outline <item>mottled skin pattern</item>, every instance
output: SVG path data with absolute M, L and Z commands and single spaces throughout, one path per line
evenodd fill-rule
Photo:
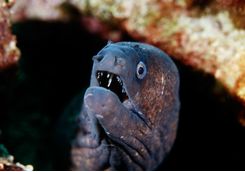
M 178 94 L 179 88 L 179 75 L 176 67 L 170 58 L 160 50 L 152 46 L 146 44 L 126 42 L 121 42 L 117 43 L 110 43 L 102 49 L 94 59 L 94 63 L 91 78 L 91 83 L 84 96 L 84 101 L 81 113 L 79 116 L 79 130 L 76 138 L 73 143 L 71 156 L 72 158 L 73 170 L 154 170 L 161 163 L 173 145 L 176 135 L 179 107 L 180 106 Z M 96 76 L 96 71 L 106 71 L 120 76 L 129 99 L 129 106 L 121 102 L 115 93 L 105 88 L 99 86 Z M 137 64 L 141 61 L 146 65 L 147 73 L 143 79 L 137 78 L 136 73 Z

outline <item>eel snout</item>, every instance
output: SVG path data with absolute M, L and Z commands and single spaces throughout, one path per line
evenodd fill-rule
M 97 116 L 98 116 L 101 114 L 107 113 L 118 107 L 122 105 L 117 95 L 113 92 L 108 89 L 102 87 L 94 86 L 93 87 L 89 87 L 86 91 L 84 98 L 84 103 L 88 110 L 89 111 Z

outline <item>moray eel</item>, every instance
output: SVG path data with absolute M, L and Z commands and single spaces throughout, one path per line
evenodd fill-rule
M 79 124 L 78 132 L 72 146 L 71 156 L 73 170 L 155 170 L 162 162 L 170 150 L 175 140 L 178 120 L 178 116 L 180 104 L 178 95 L 179 89 L 179 77 L 177 68 L 171 59 L 162 51 L 150 45 L 133 42 L 119 42 L 117 43 L 108 43 L 98 54 L 93 57 L 94 62 L 91 77 L 90 87 L 86 90 L 81 112 L 78 118 Z

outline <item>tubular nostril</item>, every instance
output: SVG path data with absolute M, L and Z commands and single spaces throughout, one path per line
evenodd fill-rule
M 93 61 L 97 61 L 100 62 L 103 58 L 103 56 L 101 55 L 95 55 L 94 57 L 93 55 L 93 59 L 92 57 Z

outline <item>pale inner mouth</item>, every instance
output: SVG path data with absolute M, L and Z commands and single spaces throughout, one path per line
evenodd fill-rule
M 116 94 L 122 103 L 127 100 L 128 100 L 128 96 L 124 87 L 123 83 L 121 79 L 118 75 L 105 71 L 97 71 L 96 73 L 96 77 L 100 87 L 104 87 L 104 88 L 108 89 Z

